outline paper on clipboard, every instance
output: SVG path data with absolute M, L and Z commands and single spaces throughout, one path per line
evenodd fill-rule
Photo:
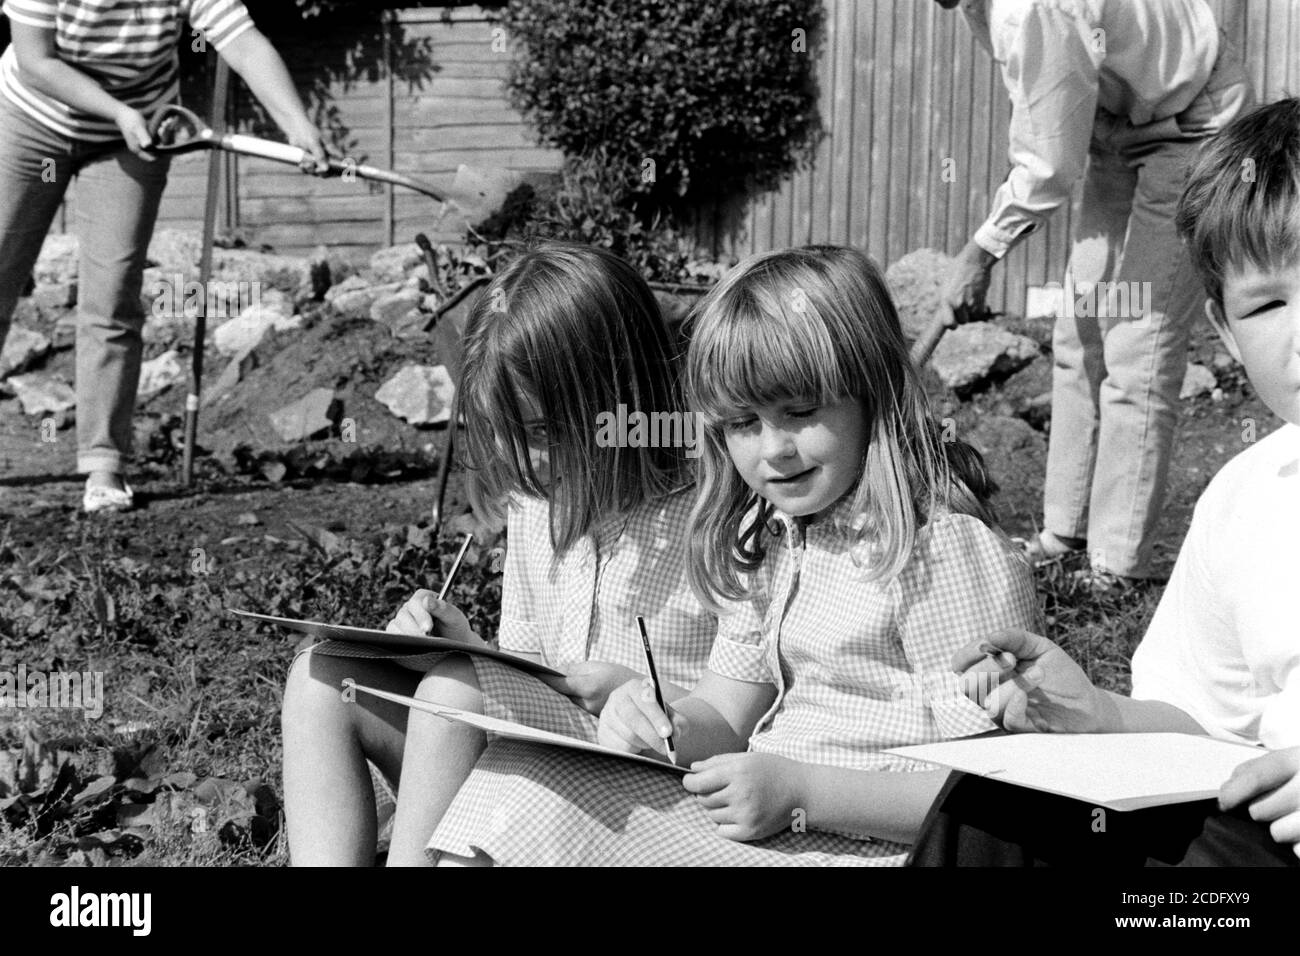
M 887 753 L 933 763 L 996 780 L 1072 798 L 1119 812 L 1213 798 L 1238 765 L 1263 754 L 1259 748 L 1202 736 L 1174 733 L 1082 734 L 1025 734 L 963 739 L 889 749 Z
M 502 720 L 415 698 L 354 684 L 356 690 L 451 720 L 471 725 L 509 739 L 558 747 L 607 756 L 626 761 L 630 761 L 681 774 L 689 772 L 687 768 L 642 755 L 615 750 L 602 745 L 508 721 Z
M 563 676 L 561 672 L 542 664 L 505 652 L 482 646 L 473 646 L 457 641 L 429 635 L 409 635 L 371 629 L 279 617 L 236 609 L 229 609 L 231 613 L 242 617 L 269 622 L 325 640 L 383 648 L 408 654 L 451 652 L 482 656 L 501 661 L 524 672 L 542 675 Z

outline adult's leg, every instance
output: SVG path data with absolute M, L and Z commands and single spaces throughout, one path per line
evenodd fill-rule
M 146 255 L 168 173 L 168 157 L 146 161 L 122 147 L 89 155 L 78 172 L 77 223 L 80 245 L 80 269 L 76 368 L 78 471 L 122 473 L 130 453 L 133 415 L 141 365 L 144 315 L 141 292 Z
M 1191 328 L 1205 294 L 1174 228 L 1174 216 L 1194 142 L 1163 139 L 1125 147 L 1125 156 L 1136 170 L 1137 181 L 1125 250 L 1112 294 L 1106 301 L 1108 316 L 1102 320 L 1106 376 L 1100 385 L 1098 444 L 1090 507 L 1089 548 L 1094 568 L 1129 577 L 1148 577 L 1156 527 L 1163 504 Z
M 73 169 L 68 143 L 63 138 L 29 118 L 0 94 L 0 348 L 4 344 L 14 309 L 40 252 L 41 246 L 66 191 Z
M 412 709 L 409 715 L 396 810 L 388 857 L 388 866 L 431 866 L 427 846 L 437 826 L 486 746 L 486 734 L 476 728 Z M 421 680 L 415 697 L 480 714 L 484 707 L 474 666 L 465 655 L 449 655 Z
M 1077 229 L 1067 271 L 1065 313 L 1056 320 L 1053 336 L 1053 372 L 1052 415 L 1044 490 L 1044 528 L 1060 538 L 1087 538 L 1098 435 L 1098 390 L 1106 373 L 1100 328 L 1094 307 L 1096 286 L 1114 276 L 1124 255 L 1124 242 L 1137 177 L 1104 142 L 1104 131 L 1095 136 L 1086 171 Z
M 374 865 L 377 834 L 375 799 L 368 761 L 373 761 L 390 781 L 399 779 L 408 711 L 407 707 L 355 692 L 345 695 L 341 686 L 344 679 L 410 696 L 415 689 L 420 675 L 392 664 L 306 653 L 299 655 L 288 675 L 282 710 L 285 802 L 290 849 L 293 865 Z

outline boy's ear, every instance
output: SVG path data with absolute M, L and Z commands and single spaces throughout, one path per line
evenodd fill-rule
M 1242 360 L 1238 347 L 1221 305 L 1213 299 L 1207 298 L 1204 305 L 1206 315 L 1228 352 L 1237 363 L 1241 364 Z

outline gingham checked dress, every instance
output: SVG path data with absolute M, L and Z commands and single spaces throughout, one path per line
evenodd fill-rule
M 551 546 L 548 502 L 521 496 L 512 499 L 508 512 L 507 541 L 498 642 L 501 651 L 539 653 L 544 663 L 557 668 L 588 660 L 616 663 L 642 674 L 646 668 L 635 617 L 645 617 L 660 678 L 690 689 L 706 668 L 718 621 L 697 602 L 686 580 L 684 530 L 694 498 L 693 485 L 605 521 L 559 556 Z M 471 656 L 481 690 L 484 714 L 594 741 L 599 720 L 534 677 L 489 659 Z M 384 659 L 426 673 L 447 655 L 442 653 L 412 655 L 363 648 L 342 642 L 316 644 L 312 652 Z M 381 821 L 390 815 L 396 799 L 395 786 L 370 764 Z
M 498 642 L 503 651 L 539 654 L 543 662 L 558 669 L 586 660 L 619 664 L 641 674 L 647 669 L 635 617 L 644 616 L 660 678 L 691 689 L 706 668 L 717 627 L 717 619 L 699 605 L 686 580 L 684 530 L 695 495 L 693 486 L 606 521 L 559 556 L 549 542 L 549 510 L 544 502 L 529 500 L 511 509 Z M 473 658 L 486 715 L 595 741 L 598 719 L 534 677 L 489 659 Z
M 962 695 L 949 664 L 956 648 L 1002 627 L 1042 628 L 1042 620 L 1029 566 L 1005 541 L 974 517 L 947 513 L 930 523 L 912 561 L 889 583 L 866 581 L 852 559 L 853 535 L 847 502 L 805 528 L 782 515 L 748 599 L 729 606 L 721 620 L 708 667 L 718 674 L 737 680 L 775 684 L 779 695 L 750 738 L 750 749 L 803 762 L 869 771 L 914 771 L 934 768 L 880 753 L 883 749 L 980 733 L 995 728 L 982 709 Z M 748 844 L 722 838 L 702 808 L 674 774 L 588 755 L 499 739 L 491 743 L 434 834 L 429 850 L 468 856 L 480 852 L 505 865 L 901 865 L 908 849 L 901 844 L 816 830 L 788 831 Z

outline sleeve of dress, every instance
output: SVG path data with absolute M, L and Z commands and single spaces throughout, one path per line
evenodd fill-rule
M 193 0 L 189 15 L 191 25 L 202 32 L 218 53 L 237 37 L 250 29 L 254 28 L 254 23 L 241 0 Z
M 12 21 L 28 26 L 53 30 L 57 25 L 57 3 L 52 0 L 3 0 L 3 13 Z
M 1044 623 L 1030 567 L 1022 556 L 978 519 L 953 513 L 931 523 L 914 559 L 894 582 L 898 631 L 904 653 L 923 690 L 923 698 L 940 739 L 968 736 L 997 729 L 981 706 L 967 698 L 952 667 L 952 654 L 962 646 L 1005 628 L 1021 628 L 1042 634 Z
M 546 519 L 546 506 L 533 503 L 512 501 L 508 509 L 506 552 L 503 571 L 501 615 L 497 642 L 503 651 L 541 654 L 542 646 L 538 614 L 538 597 L 539 549 L 542 554 L 549 552 L 549 528 Z M 537 541 L 539 533 L 547 537 Z
M 1099 69 L 1104 53 L 1104 39 L 1078 14 L 1056 4 L 1034 3 L 1010 8 L 999 24 L 991 24 L 995 52 L 1012 105 L 1008 156 L 1013 169 L 995 195 L 991 213 L 973 236 L 974 243 L 1001 259 L 1014 244 L 1046 222 L 1053 212 L 1070 199 L 1072 187 L 1085 170 L 1099 93 Z

